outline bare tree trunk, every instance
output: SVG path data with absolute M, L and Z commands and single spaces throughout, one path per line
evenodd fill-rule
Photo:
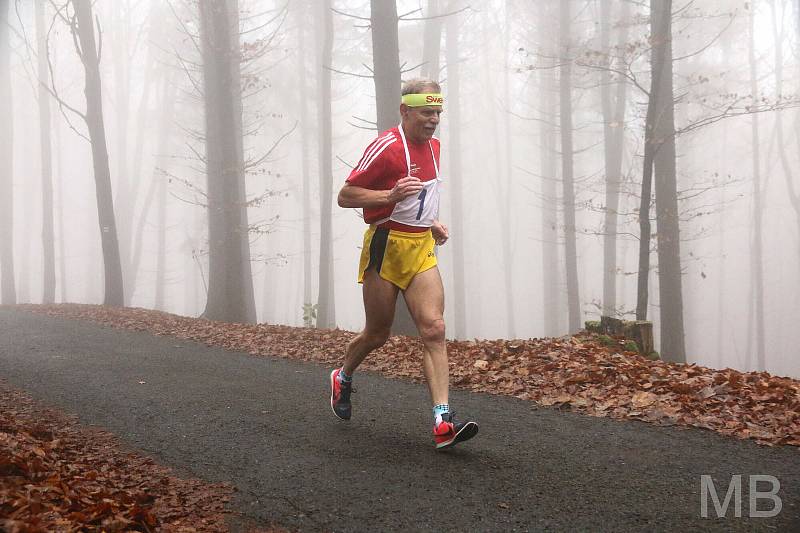
M 333 26 L 331 6 L 331 0 L 324 0 L 321 5 L 321 29 L 320 66 L 318 70 L 319 84 L 319 96 L 318 119 L 320 127 L 319 153 L 320 161 L 319 167 L 320 175 L 320 243 L 319 286 L 317 316 L 317 327 L 332 328 L 336 326 L 333 258 L 332 243 L 332 214 L 333 192 L 332 150 L 331 81 L 331 70 L 333 43 Z
M 116 196 L 117 204 L 126 204 L 125 208 L 130 218 L 127 239 L 127 270 L 123 269 L 126 283 L 126 302 L 130 302 L 131 298 L 136 291 L 137 286 L 141 241 L 141 232 L 133 226 L 134 214 L 133 209 L 136 201 L 139 197 L 142 186 L 145 182 L 141 169 L 147 128 L 153 119 L 153 114 L 150 108 L 151 90 L 155 80 L 154 72 L 158 63 L 153 52 L 155 47 L 151 42 L 147 50 L 147 55 L 143 77 L 143 86 L 136 114 L 136 125 L 131 162 L 131 182 L 127 192 L 129 200 L 122 201 L 119 192 Z M 161 34 L 161 22 L 163 15 L 158 7 L 154 5 L 150 9 L 148 16 L 148 41 L 152 41 L 157 36 Z M 162 68 L 160 74 L 167 84 L 172 82 Z M 162 99 L 162 105 L 173 106 L 173 103 Z M 164 144 L 155 144 L 155 150 L 161 150 Z M 169 112 L 166 116 L 173 121 L 171 107 Z M 166 98 L 166 87 L 161 98 Z M 164 137 L 159 129 L 159 138 Z M 172 124 L 165 124 L 170 128 Z
M 440 10 L 440 0 L 428 0 L 425 12 L 425 17 L 432 17 L 425 21 L 423 43 L 423 54 L 421 72 L 423 78 L 439 81 L 440 75 L 440 58 L 442 26 L 442 19 L 438 17 Z
M 155 288 L 154 309 L 165 311 L 166 251 L 167 217 L 167 181 L 162 178 L 158 180 L 157 204 L 157 222 L 156 226 L 158 234 L 157 241 L 157 247 L 155 271 L 156 275 L 155 284 Z
M 116 165 L 116 194 L 114 198 L 114 207 L 117 214 L 117 223 L 121 264 L 126 287 L 125 296 L 125 304 L 129 304 L 129 297 L 133 288 L 130 283 L 131 275 L 131 226 L 132 214 L 135 198 L 131 193 L 131 180 L 139 177 L 129 175 L 128 139 L 129 135 L 128 129 L 130 113 L 130 77 L 131 71 L 128 47 L 130 32 L 130 0 L 118 0 L 110 4 L 113 24 L 113 31 L 110 38 L 114 84 L 114 110 L 117 134 L 114 139 L 114 158 Z
M 726 219 L 728 214 L 724 208 L 718 210 L 717 223 L 719 230 L 718 252 L 719 256 L 718 267 L 719 282 L 717 286 L 717 302 L 715 331 L 716 341 L 716 368 L 723 368 L 726 364 L 726 337 L 727 309 L 726 300 L 729 290 L 726 278 L 726 269 L 727 261 L 724 254 L 727 249 L 726 228 Z M 732 70 L 732 55 L 733 41 L 738 37 L 731 32 L 726 31 L 721 37 L 722 59 L 724 72 Z M 718 146 L 718 160 L 722 161 L 726 159 L 726 155 L 730 152 L 729 141 L 729 128 L 723 126 L 721 142 Z M 722 186 L 718 188 L 719 198 L 719 204 L 723 207 L 726 203 L 726 187 Z M 730 161 L 724 166 L 725 174 L 728 173 Z
M 261 323 L 279 323 L 275 310 L 278 305 L 276 291 L 277 285 L 276 283 L 270 283 L 270 269 L 268 265 L 265 265 L 263 279 L 262 291 L 261 296 L 263 304 L 262 305 L 262 312 Z
M 559 288 L 558 212 L 556 207 L 557 201 L 558 160 L 557 162 L 555 115 L 556 95 L 558 91 L 558 83 L 553 69 L 544 68 L 539 71 L 540 88 L 539 93 L 541 99 L 539 128 L 540 142 L 540 162 L 542 205 L 541 214 L 542 238 L 542 304 L 545 336 L 557 336 L 561 333 L 559 325 L 559 317 L 563 311 Z M 558 46 L 557 36 L 552 28 L 552 8 L 555 3 L 549 2 L 537 11 L 538 25 L 544 43 L 543 52 L 546 56 L 555 57 L 554 51 Z
M 373 60 L 374 79 L 376 94 L 377 122 L 377 130 L 381 132 L 394 126 L 400 122 L 399 105 L 401 94 L 401 79 L 399 59 L 398 26 L 398 18 L 395 0 L 370 0 L 371 8 L 371 17 Z
M 62 154 L 63 153 L 62 142 L 62 127 L 60 121 L 56 121 L 53 128 L 55 140 L 55 151 L 56 156 L 55 163 L 55 174 L 57 177 L 58 186 L 57 213 L 58 235 L 58 257 L 59 275 L 58 284 L 60 291 L 60 303 L 68 302 L 69 295 L 67 291 L 67 273 L 66 264 L 67 260 L 66 255 L 64 220 L 64 178 Z
M 649 299 L 650 248 L 652 235 L 650 216 L 650 210 L 652 199 L 652 176 L 653 172 L 654 144 L 653 140 L 655 113 L 655 103 L 658 87 L 657 78 L 660 73 L 653 71 L 652 76 L 653 82 L 650 89 L 645 126 L 645 135 L 642 180 L 639 213 L 639 243 L 637 289 L 637 298 L 636 319 L 642 321 L 647 320 Z
M 753 308 L 756 334 L 755 345 L 757 356 L 757 369 L 762 370 L 765 355 L 764 338 L 764 313 L 763 258 L 763 216 L 760 149 L 759 114 L 754 112 L 751 117 L 751 134 L 753 154 L 752 160 L 753 182 L 753 225 L 751 237 L 751 295 L 755 309 Z M 749 24 L 749 43 L 748 56 L 749 62 L 751 91 L 753 102 L 758 102 L 759 98 L 758 75 L 758 66 L 756 61 L 754 19 L 755 15 L 753 6 L 750 11 Z M 751 370 L 750 341 L 746 353 L 746 370 Z
M 485 100 L 489 108 L 487 115 L 490 121 L 488 135 L 492 143 L 492 151 L 495 155 L 496 178 L 489 180 L 501 229 L 499 238 L 502 252 L 502 268 L 499 272 L 503 279 L 504 287 L 502 298 L 505 304 L 507 337 L 511 339 L 516 337 L 513 305 L 512 260 L 511 240 L 510 193 L 511 173 L 509 117 L 509 86 L 508 73 L 509 69 L 505 47 L 508 43 L 504 40 L 500 47 L 504 56 L 501 92 L 502 104 L 497 106 L 498 97 L 495 88 L 497 80 L 491 66 L 496 60 L 496 52 L 489 42 L 481 46 L 480 61 L 480 69 L 486 77 L 482 83 L 485 88 Z M 492 29 L 498 23 L 488 17 L 483 20 L 484 25 L 482 35 L 491 35 Z M 503 130 L 501 134 L 498 127 L 497 116 L 501 117 Z M 508 31 L 502 31 L 501 35 L 507 35 Z M 508 28 L 508 19 L 503 22 Z M 475 308 L 481 309 L 480 305 Z
M 604 230 L 603 316 L 615 316 L 617 312 L 616 294 L 617 290 L 617 234 L 622 166 L 624 123 L 625 116 L 627 84 L 620 76 L 613 84 L 609 70 L 603 69 L 601 73 L 601 100 L 604 126 L 605 170 L 606 177 Z M 601 50 L 610 51 L 611 15 L 611 0 L 601 0 Z M 621 49 L 627 41 L 628 35 L 627 25 L 620 31 L 618 43 Z M 619 20 L 627 20 L 630 10 L 627 3 L 623 3 Z M 612 68 L 610 57 L 605 67 Z M 616 88 L 616 95 L 612 97 L 612 88 Z
M 55 255 L 53 207 L 52 160 L 51 135 L 50 98 L 45 85 L 48 75 L 46 37 L 44 27 L 44 0 L 35 0 L 35 16 L 37 45 L 38 101 L 39 111 L 40 149 L 42 180 L 42 212 L 43 216 L 42 227 L 43 262 L 43 293 L 42 302 L 46 304 L 55 302 Z
M 242 59 L 239 29 L 239 0 L 229 0 L 230 4 L 233 24 L 229 48 L 234 52 L 231 65 L 232 71 L 231 78 L 235 77 L 236 90 L 233 95 L 235 113 L 234 118 L 236 131 L 235 156 L 236 163 L 240 165 L 238 175 L 238 188 L 235 200 L 238 228 L 238 243 L 239 257 L 234 262 L 235 268 L 241 272 L 241 281 L 236 284 L 242 287 L 244 311 L 248 322 L 257 323 L 257 313 L 255 303 L 249 234 L 250 228 L 248 218 L 244 144 L 243 110 L 241 80 L 241 69 Z
M 86 120 L 91 141 L 96 190 L 98 214 L 105 276 L 104 305 L 120 306 L 124 304 L 124 292 L 116 225 L 103 114 L 99 65 L 94 29 L 94 22 L 90 0 L 73 0 L 77 21 L 77 35 L 82 53 L 81 60 L 84 66 L 86 78 L 85 90 L 87 103 Z
M 575 198 L 573 168 L 573 138 L 571 88 L 570 25 L 571 21 L 570 2 L 563 1 L 559 3 L 559 21 L 561 65 L 559 69 L 560 75 L 560 121 L 562 173 L 562 189 L 564 216 L 565 252 L 565 264 L 567 285 L 569 332 L 574 333 L 582 328 L 577 266 L 577 246 Z
M 17 226 L 17 232 L 21 239 L 18 239 L 16 243 L 15 257 L 17 264 L 16 272 L 17 280 L 17 303 L 33 303 L 31 292 L 32 270 L 31 266 L 32 246 L 34 240 L 32 234 L 27 231 L 29 228 L 25 226 Z M 36 206 L 31 189 L 31 184 L 23 181 L 17 193 L 16 201 L 21 213 L 32 212 Z M 26 138 L 30 133 L 26 131 L 20 138 Z
M 143 200 L 141 212 L 131 238 L 131 277 L 128 282 L 135 288 L 138 286 L 144 230 L 161 181 L 166 179 L 160 175 L 160 170 L 156 161 L 149 184 Z M 158 132 L 154 146 L 162 153 L 168 153 L 168 147 L 174 128 L 176 95 L 177 89 L 175 83 L 176 77 L 174 73 L 163 76 L 161 80 L 160 99 L 157 105 L 160 110 Z M 135 289 L 128 294 L 131 299 L 135 294 Z
M 155 293 L 154 308 L 163 311 L 167 310 L 165 297 L 166 289 L 166 270 L 167 258 L 166 247 L 168 223 L 167 218 L 168 188 L 168 182 L 156 166 L 153 171 L 152 189 L 157 189 L 158 205 L 157 204 L 158 220 L 156 226 L 158 234 L 157 243 Z M 171 136 L 175 119 L 174 113 L 176 97 L 176 87 L 174 83 L 174 74 L 170 75 L 163 73 L 160 107 L 163 123 L 159 129 L 156 147 L 162 153 L 169 153 Z M 138 272 L 139 259 L 138 255 L 141 249 L 142 231 L 152 202 L 152 198 L 143 210 L 140 227 L 137 231 L 136 249 L 137 255 L 133 264 Z M 143 98 L 143 102 L 150 99 Z
M 796 218 L 795 227 L 800 231 L 800 192 L 796 187 L 796 181 L 792 167 L 789 161 L 786 149 L 783 128 L 783 111 L 777 111 L 775 115 L 778 151 L 784 178 L 786 182 L 790 204 L 795 212 Z M 775 80 L 778 99 L 782 97 L 783 83 L 783 49 L 782 34 L 779 29 L 775 4 L 775 0 L 770 0 L 771 7 L 774 41 Z M 800 136 L 797 143 L 800 148 Z
M 503 34 L 505 38 L 502 43 L 503 51 L 503 100 L 509 108 L 503 110 L 504 150 L 505 167 L 504 178 L 498 179 L 499 191 L 501 227 L 501 244 L 503 252 L 504 276 L 504 286 L 507 322 L 507 333 L 509 338 L 513 339 L 517 336 L 514 306 L 514 295 L 512 266 L 514 265 L 514 250 L 512 246 L 512 238 L 515 234 L 512 230 L 513 223 L 511 205 L 511 195 L 513 179 L 513 162 L 511 129 L 510 125 L 511 117 L 511 105 L 509 73 L 511 69 L 508 51 L 511 45 L 509 39 L 511 32 L 511 3 L 505 3 L 505 30 Z
M 303 274 L 302 301 L 304 305 L 312 305 L 312 277 L 311 254 L 312 245 L 311 236 L 311 187 L 309 154 L 311 150 L 311 145 L 309 134 L 311 127 L 307 102 L 309 93 L 306 81 L 309 77 L 306 64 L 305 23 L 306 17 L 313 16 L 307 2 L 301 2 L 296 12 L 298 21 L 297 76 L 299 87 L 299 93 L 301 144 L 302 200 L 303 238 Z M 270 283 L 270 279 L 265 275 L 264 283 Z
M 13 245 L 13 106 L 10 73 L 10 45 L 8 19 L 9 8 L 10 4 L 9 0 L 0 0 L 0 104 L 4 110 L 4 115 L 7 119 L 0 121 L 0 304 L 16 304 L 16 297 Z
M 654 142 L 656 146 L 653 161 L 656 197 L 659 289 L 661 329 L 661 354 L 663 359 L 672 362 L 686 362 L 683 314 L 683 307 L 677 190 L 672 61 L 671 0 L 651 3 L 651 21 L 654 44 L 653 53 L 653 71 L 659 72 L 655 114 Z
M 206 159 L 208 179 L 209 243 L 209 265 L 208 298 L 203 316 L 208 319 L 232 322 L 253 323 L 256 319 L 250 259 L 244 175 L 242 114 L 238 4 L 236 0 L 208 0 L 200 3 L 200 37 L 203 57 L 203 81 L 206 129 Z
M 451 241 L 453 268 L 453 288 L 454 334 L 457 339 L 466 339 L 466 318 L 467 314 L 465 282 L 464 222 L 463 175 L 461 156 L 461 122 L 460 101 L 459 16 L 455 15 L 448 18 L 446 30 L 446 58 L 448 91 L 447 98 L 447 123 L 449 135 L 448 150 L 450 157 L 449 188 L 452 199 L 452 219 L 450 223 L 454 237 Z
M 187 258 L 188 264 L 185 273 L 191 273 L 189 281 L 185 283 L 187 290 L 185 297 L 186 306 L 191 314 L 199 314 L 203 306 L 201 296 L 207 292 L 207 281 L 202 258 L 202 245 L 204 233 L 207 229 L 205 222 L 206 214 L 200 209 L 192 209 L 190 213 L 187 213 L 189 230 L 187 236 L 191 249 L 191 259 Z

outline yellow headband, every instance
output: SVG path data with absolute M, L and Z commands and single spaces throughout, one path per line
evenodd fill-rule
M 410 107 L 435 106 L 443 106 L 444 100 L 442 94 L 438 93 L 425 93 L 421 94 L 407 94 L 402 96 L 402 103 Z

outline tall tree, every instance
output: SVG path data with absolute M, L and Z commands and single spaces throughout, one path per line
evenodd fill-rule
M 454 330 L 456 339 L 466 339 L 467 306 L 466 302 L 465 275 L 464 220 L 464 176 L 461 157 L 461 135 L 462 123 L 460 103 L 461 95 L 461 84 L 459 36 L 461 32 L 459 26 L 461 16 L 453 15 L 447 21 L 446 34 L 447 101 L 446 106 L 448 115 L 447 124 L 449 134 L 448 143 L 448 151 L 450 163 L 450 187 L 452 218 L 450 222 L 451 233 L 456 237 L 450 241 L 452 247 Z
M 54 303 L 56 282 L 55 271 L 55 258 L 53 202 L 52 163 L 51 122 L 50 109 L 50 97 L 45 84 L 48 78 L 47 49 L 44 20 L 45 4 L 44 0 L 35 0 L 35 18 L 37 45 L 38 98 L 42 192 L 42 214 L 43 278 L 43 292 L 42 303 Z
M 652 235 L 650 213 L 652 198 L 653 164 L 655 146 L 654 141 L 655 119 L 655 107 L 659 85 L 658 81 L 661 71 L 651 70 L 651 86 L 648 101 L 645 123 L 645 130 L 643 166 L 639 212 L 639 235 L 636 319 L 642 321 L 647 320 L 649 300 L 650 251 Z
M 677 190 L 673 81 L 672 28 L 672 0 L 662 0 L 650 4 L 652 47 L 652 69 L 657 91 L 651 91 L 651 98 L 655 95 L 653 142 L 654 146 L 653 166 L 656 201 L 659 294 L 661 329 L 661 350 L 663 359 L 674 362 L 686 362 L 684 332 L 678 204 Z
M 725 256 L 727 248 L 727 236 L 726 221 L 728 214 L 725 209 L 719 209 L 717 215 L 717 225 L 719 234 L 718 247 L 718 265 L 717 269 L 719 281 L 716 288 L 717 292 L 716 327 L 716 345 L 717 357 L 715 367 L 720 368 L 725 367 L 727 331 L 726 324 L 729 311 L 726 302 L 730 289 L 727 282 L 727 260 Z M 733 43 L 736 36 L 732 31 L 726 31 L 721 38 L 723 72 L 729 72 L 732 67 Z M 731 135 L 728 128 L 723 128 L 721 141 L 718 145 L 717 161 L 725 161 L 730 149 L 729 144 Z M 724 206 L 726 202 L 726 187 L 719 187 L 719 204 Z M 729 171 L 731 163 L 729 160 L 723 167 L 725 175 Z
M 335 307 L 335 298 L 333 282 L 332 219 L 333 188 L 332 153 L 331 70 L 333 47 L 333 26 L 331 0 L 325 0 L 319 5 L 322 11 L 320 19 L 321 26 L 319 34 L 320 38 L 318 80 L 318 119 L 319 127 L 320 217 L 320 240 L 319 289 L 317 304 L 317 327 L 331 328 L 336 326 Z
M 604 237 L 603 299 L 602 310 L 604 316 L 616 316 L 617 270 L 617 234 L 622 166 L 624 123 L 627 86 L 626 80 L 619 75 L 615 81 L 611 77 L 612 58 L 611 49 L 611 33 L 612 19 L 611 0 L 601 0 L 601 51 L 607 52 L 605 68 L 601 69 L 601 101 L 604 129 L 605 210 L 604 219 Z M 627 26 L 620 30 L 618 42 L 620 50 L 626 44 L 628 36 Z M 629 11 L 628 3 L 623 3 L 622 11 L 619 18 L 623 20 L 627 19 Z
M 502 44 L 504 52 L 503 57 L 503 98 L 508 107 L 503 114 L 505 174 L 505 180 L 500 181 L 503 185 L 501 192 L 502 197 L 501 218 L 502 229 L 501 240 L 504 258 L 504 280 L 507 323 L 507 333 L 510 338 L 517 338 L 516 318 L 514 308 L 514 302 L 513 273 L 512 268 L 515 263 L 514 256 L 515 249 L 512 245 L 512 238 L 516 234 L 512 230 L 515 219 L 512 215 L 511 203 L 514 177 L 513 173 L 514 163 L 512 148 L 513 140 L 511 133 L 511 112 L 512 100 L 510 92 L 510 82 L 509 78 L 511 69 L 508 51 L 511 47 L 511 36 L 513 15 L 511 2 L 505 4 L 505 29 Z
M 126 279 L 126 287 L 131 286 L 126 297 L 129 301 L 137 292 L 143 245 L 144 230 L 158 190 L 160 190 L 160 183 L 163 178 L 160 174 L 160 170 L 156 165 L 153 169 L 148 188 L 144 195 L 141 211 L 136 224 L 131 223 L 133 230 L 130 237 L 131 246 L 129 275 Z M 159 111 L 157 119 L 158 128 L 154 146 L 161 152 L 168 145 L 173 129 L 175 119 L 174 112 L 176 96 L 176 76 L 174 72 L 169 75 L 162 73 L 160 82 L 162 87 L 158 93 L 160 98 L 156 106 Z M 140 107 L 142 124 L 139 129 L 143 130 L 148 122 L 144 119 L 151 114 L 148 106 Z M 137 156 L 133 163 L 135 170 L 131 175 L 140 176 L 141 150 Z M 138 189 L 144 179 L 137 179 L 134 189 Z M 131 192 L 133 198 L 138 198 L 138 193 Z M 142 149 L 137 140 L 137 151 Z
M 398 18 L 395 0 L 370 0 L 371 6 L 371 17 L 374 82 L 376 94 L 377 122 L 377 128 L 379 132 L 397 125 L 400 121 L 399 108 L 401 88 L 401 75 L 399 59 L 398 24 Z
M 765 353 L 764 322 L 764 292 L 763 269 L 763 205 L 762 194 L 760 132 L 759 123 L 759 113 L 754 113 L 751 118 L 751 136 L 753 153 L 752 160 L 752 181 L 753 191 L 752 208 L 753 224 L 751 238 L 750 264 L 751 272 L 751 293 L 754 305 L 755 333 L 755 343 L 758 369 L 763 370 Z M 749 37 L 748 56 L 750 72 L 750 81 L 752 100 L 756 104 L 760 97 L 758 81 L 758 67 L 755 48 L 755 5 L 751 3 L 749 21 Z M 748 342 L 746 353 L 745 369 L 749 371 L 752 367 L 750 347 L 752 343 Z
M 492 107 L 488 113 L 490 117 L 500 117 L 502 132 L 498 130 L 498 120 L 491 120 L 490 125 L 497 172 L 496 178 L 491 180 L 497 213 L 501 229 L 499 238 L 502 252 L 502 276 L 504 284 L 503 299 L 505 304 L 507 336 L 512 339 L 516 337 L 512 267 L 514 263 L 512 241 L 514 220 L 511 215 L 512 163 L 510 121 L 511 108 L 508 53 L 511 28 L 511 9 L 506 3 L 503 20 L 504 31 L 500 32 L 500 52 L 503 56 L 501 82 L 499 89 L 500 95 L 495 91 L 496 79 L 490 65 L 495 63 L 497 52 L 492 47 L 491 41 L 484 44 L 481 52 L 482 69 L 488 77 L 485 86 L 486 100 L 490 106 L 497 106 L 500 101 L 499 109 Z M 488 28 L 481 34 L 492 37 L 492 32 Z M 492 24 L 491 18 L 485 17 L 484 24 Z
M 157 246 L 155 272 L 156 273 L 155 288 L 154 309 L 163 311 L 166 310 L 165 303 L 166 281 L 166 267 L 167 263 L 166 254 L 167 224 L 167 181 L 163 178 L 158 180 L 159 182 L 157 196 Z
M 208 209 L 209 221 L 209 264 L 208 297 L 203 315 L 207 319 L 235 322 L 252 323 L 256 318 L 250 258 L 244 170 L 241 76 L 241 59 L 238 0 L 211 0 L 199 2 L 203 81 Z
M 308 97 L 309 93 L 307 81 L 308 77 L 306 59 L 306 26 L 304 22 L 310 14 L 310 6 L 307 2 L 303 1 L 297 3 L 295 14 L 297 18 L 298 45 L 297 50 L 297 81 L 299 89 L 299 99 L 297 103 L 300 109 L 301 156 L 302 189 L 303 249 L 303 273 L 302 288 L 304 309 L 312 304 L 312 272 L 311 251 L 312 247 L 311 236 L 311 182 L 310 159 L 311 144 L 310 133 L 311 127 L 308 106 Z M 265 284 L 273 280 L 265 279 Z
M 9 118 L 0 121 L 0 303 L 7 304 L 16 304 L 16 295 L 13 250 L 13 159 L 13 106 L 10 73 L 10 46 L 8 16 L 10 4 L 9 0 L 0 0 L 0 105 L 5 110 L 4 115 Z
M 440 0 L 428 0 L 425 12 L 427 19 L 424 26 L 423 45 L 423 54 L 421 72 L 423 78 L 439 81 L 442 25 L 442 20 L 439 16 Z
M 67 290 L 68 282 L 67 284 L 66 253 L 64 219 L 64 189 L 65 187 L 63 177 L 62 122 L 57 120 L 53 127 L 55 151 L 55 174 L 58 178 L 57 208 L 58 246 L 58 260 L 59 274 L 58 283 L 61 303 L 67 302 L 70 299 Z
M 142 90 L 133 120 L 135 124 L 131 128 L 135 133 L 133 137 L 132 153 L 124 175 L 119 181 L 120 185 L 115 196 L 115 201 L 120 217 L 129 217 L 129 221 L 121 227 L 120 237 L 126 293 L 126 303 L 136 294 L 142 233 L 134 225 L 134 206 L 140 195 L 140 189 L 147 180 L 143 179 L 142 164 L 146 159 L 143 155 L 147 139 L 148 128 L 153 122 L 155 113 L 150 104 L 152 90 L 159 78 L 170 84 L 174 83 L 174 79 L 168 80 L 167 69 L 159 68 L 161 63 L 156 56 L 156 50 L 167 48 L 168 44 L 161 41 L 165 37 L 164 19 L 166 19 L 165 6 L 154 2 L 150 7 L 146 20 L 147 49 L 142 83 Z M 130 136 L 126 130 L 124 139 L 118 141 L 127 153 L 127 140 Z M 117 117 L 119 123 L 128 122 L 128 111 Z M 119 74 L 118 86 L 123 84 L 130 74 L 123 76 Z M 168 113 L 162 112 L 162 117 L 167 115 L 166 121 L 172 121 L 172 109 Z M 129 91 L 125 90 L 121 97 L 126 98 L 126 108 Z M 147 213 L 150 204 L 146 203 L 142 213 Z M 161 104 L 168 106 L 173 105 L 165 99 Z M 160 150 L 163 144 L 155 144 L 156 149 Z M 156 141 L 163 135 L 160 129 Z M 162 98 L 167 93 L 162 92 Z M 129 5 L 126 10 L 130 12 Z M 129 159 L 125 154 L 124 159 Z
M 541 198 L 543 199 L 541 211 L 541 244 L 542 278 L 541 299 L 544 324 L 544 335 L 550 336 L 560 335 L 559 318 L 563 309 L 559 290 L 558 237 L 557 182 L 558 178 L 557 135 L 554 113 L 558 84 L 554 68 L 543 68 L 538 70 L 539 76 L 539 92 L 534 98 L 539 102 L 539 143 Z M 555 51 L 558 47 L 558 38 L 552 24 L 554 2 L 547 2 L 535 11 L 537 16 L 536 35 L 543 39 L 539 46 L 546 57 L 556 57 Z
M 559 105 L 560 115 L 562 190 L 564 219 L 565 253 L 565 267 L 567 284 L 568 322 L 569 332 L 576 332 L 582 327 L 577 264 L 576 204 L 574 182 L 572 106 L 571 79 L 571 13 L 569 1 L 561 1 L 559 5 L 559 24 L 561 64 L 559 68 Z
M 105 280 L 104 295 L 104 305 L 119 306 L 124 305 L 124 292 L 113 200 L 106 136 L 103 114 L 100 69 L 100 62 L 95 34 L 91 0 L 73 0 L 75 15 L 72 30 L 77 39 L 76 47 L 85 70 L 86 111 L 84 118 L 88 128 L 91 143 L 98 213 L 98 220 L 100 228 Z
M 785 143 L 783 120 L 784 113 L 778 111 L 775 115 L 776 138 L 780 162 L 787 188 L 789 202 L 795 213 L 795 228 L 800 231 L 800 189 L 797 184 L 796 173 L 789 159 Z M 774 74 L 777 102 L 788 96 L 783 94 L 783 50 L 784 44 L 783 29 L 780 27 L 782 23 L 779 18 L 776 0 L 771 0 L 770 3 L 774 42 L 773 50 L 775 67 Z M 797 136 L 798 148 L 800 148 L 800 136 Z M 800 234 L 796 243 L 800 246 Z M 800 253 L 796 256 L 800 259 Z
M 150 183 L 144 197 L 141 213 L 132 236 L 131 271 L 131 278 L 127 281 L 136 288 L 140 269 L 144 230 L 151 210 L 154 203 L 158 203 L 157 209 L 161 211 L 166 206 L 166 181 L 159 166 L 154 166 Z M 169 153 L 168 149 L 174 131 L 176 95 L 177 89 L 175 83 L 177 76 L 175 70 L 168 75 L 162 75 L 160 80 L 161 88 L 157 91 L 158 101 L 157 108 L 159 109 L 157 133 L 154 146 L 164 153 Z M 165 260 L 162 256 L 163 251 L 162 247 L 165 229 L 160 221 L 156 226 L 158 233 L 158 247 L 156 271 L 157 275 L 156 296 L 155 295 L 156 309 L 160 309 L 158 302 L 163 296 L 158 294 L 160 279 L 164 269 L 159 268 L 158 263 L 165 264 Z M 166 213 L 158 212 L 159 220 L 166 218 Z M 194 265 L 185 271 L 190 272 L 194 270 Z M 131 291 L 130 296 L 136 294 Z M 187 279 L 186 284 L 191 285 Z
M 131 187 L 133 180 L 139 180 L 138 176 L 130 174 L 128 149 L 129 141 L 131 61 L 128 47 L 131 31 L 131 11 L 130 0 L 118 0 L 106 5 L 110 8 L 113 27 L 109 41 L 112 60 L 114 106 L 113 110 L 117 134 L 113 139 L 113 151 L 116 173 L 114 182 L 115 186 L 114 208 L 117 215 L 118 231 L 121 263 L 125 285 L 125 303 L 128 305 L 134 286 L 131 282 L 131 242 L 133 211 L 136 200 Z M 146 71 L 153 67 L 146 66 Z

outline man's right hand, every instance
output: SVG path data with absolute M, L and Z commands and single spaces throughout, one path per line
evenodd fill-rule
M 399 180 L 390 192 L 388 198 L 391 203 L 396 203 L 407 197 L 414 195 L 418 195 L 423 188 L 422 181 L 415 177 L 407 176 Z

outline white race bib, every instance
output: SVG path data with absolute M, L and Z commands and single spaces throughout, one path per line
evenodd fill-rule
M 437 178 L 423 183 L 423 188 L 418 195 L 410 196 L 397 203 L 389 219 L 393 221 L 412 226 L 430 227 L 437 218 L 439 210 L 439 201 L 440 193 L 439 188 L 441 179 Z

